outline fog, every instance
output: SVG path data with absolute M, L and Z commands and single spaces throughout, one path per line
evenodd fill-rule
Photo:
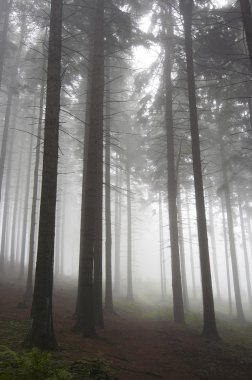
M 93 340 L 100 334 L 104 340 L 112 338 L 116 323 L 122 323 L 121 316 L 129 323 L 147 323 L 138 320 L 140 313 L 157 313 L 156 324 L 160 320 L 175 324 L 164 327 L 169 333 L 179 326 L 201 332 L 204 339 L 212 342 L 229 341 L 233 322 L 238 333 L 252 322 L 252 215 L 251 184 L 252 152 L 251 137 L 252 115 L 251 89 L 252 51 L 252 10 L 250 1 L 164 1 L 70 0 L 66 1 L 2 0 L 0 6 L 0 232 L 1 239 L 0 258 L 1 319 L 9 323 L 12 319 L 29 322 L 29 327 L 21 338 L 26 347 L 54 350 L 58 347 L 57 338 L 62 331 Z M 231 322 L 230 329 L 222 325 L 223 321 Z M 67 327 L 58 328 L 69 317 Z M 99 350 L 99 346 L 88 351 L 93 354 Z M 232 342 L 239 342 L 238 334 Z

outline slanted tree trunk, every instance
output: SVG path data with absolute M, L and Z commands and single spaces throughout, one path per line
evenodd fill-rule
M 172 9 L 170 5 L 169 8 L 167 38 L 165 46 L 165 64 L 164 68 L 165 90 L 166 101 L 165 108 L 165 118 L 167 138 L 167 150 L 168 172 L 168 199 L 169 221 L 171 252 L 172 287 L 173 293 L 173 307 L 174 321 L 179 323 L 184 324 L 184 311 L 181 274 L 180 267 L 179 239 L 178 232 L 178 222 L 177 199 L 177 181 L 175 169 L 174 135 L 173 126 L 173 112 L 172 105 L 173 107 L 172 94 L 172 81 L 171 77 L 172 67 L 172 46 L 173 42 Z
M 94 265 L 96 265 L 97 254 L 101 253 L 101 244 L 102 208 L 98 210 L 102 203 L 102 159 L 103 137 L 103 108 L 104 86 L 104 0 L 97 0 L 94 33 L 94 40 L 92 52 L 91 79 L 89 126 L 86 171 L 86 186 L 85 191 L 82 195 L 82 206 L 81 237 L 80 252 L 79 275 L 77 310 L 77 321 L 74 330 L 86 336 L 91 337 L 95 336 L 94 298 L 100 290 L 99 281 L 97 286 L 94 288 Z M 101 271 L 99 264 L 98 273 Z
M 61 82 L 61 55 L 62 33 L 62 12 L 63 4 L 62 0 L 51 0 L 50 30 L 49 35 L 47 82 L 45 121 L 44 148 L 40 213 L 37 259 L 34 290 L 32 306 L 32 326 L 25 343 L 30 346 L 36 346 L 42 349 L 55 349 L 57 344 L 53 326 L 52 301 L 53 279 L 54 244 L 57 188 L 58 151 L 59 129 L 60 98 Z
M 106 81 L 107 81 L 106 90 L 106 110 L 105 133 L 105 212 L 106 234 L 105 248 L 106 260 L 106 272 L 105 295 L 105 299 L 104 308 L 106 312 L 114 313 L 113 301 L 112 288 L 112 244 L 111 221 L 111 181 L 110 170 L 111 166 L 110 137 L 111 112 L 110 111 L 111 104 L 110 99 L 110 71 L 109 67 L 108 67 Z M 108 59 L 107 64 L 109 66 L 110 63 Z
M 219 340 L 216 324 L 212 284 L 210 265 L 208 241 L 205 208 L 204 193 L 201 162 L 200 144 L 198 123 L 197 106 L 195 84 L 192 39 L 192 35 L 191 31 L 192 25 L 192 20 L 193 0 L 179 0 L 180 8 L 184 23 L 185 49 L 186 55 L 188 88 L 189 100 L 190 122 L 192 147 L 193 168 L 197 218 L 200 258 L 202 286 L 203 304 L 203 335 L 211 339 Z

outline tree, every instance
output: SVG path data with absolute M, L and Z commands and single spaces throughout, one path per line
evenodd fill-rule
M 31 329 L 24 343 L 30 346 L 36 346 L 42 349 L 54 349 L 58 346 L 54 332 L 52 308 L 53 273 L 54 251 L 55 221 L 56 207 L 57 185 L 58 149 L 59 127 L 60 101 L 61 79 L 61 57 L 62 35 L 62 20 L 63 0 L 51 0 L 50 26 L 48 54 L 47 84 L 46 101 L 45 124 L 43 164 L 41 198 L 37 258 L 34 290 L 32 306 L 32 324 Z
M 167 138 L 167 149 L 168 171 L 168 198 L 169 218 L 171 253 L 172 278 L 174 321 L 180 323 L 184 324 L 184 311 L 180 265 L 179 239 L 178 228 L 177 192 L 177 181 L 175 169 L 174 135 L 173 128 L 173 112 L 172 105 L 173 107 L 172 92 L 172 81 L 171 77 L 172 71 L 172 50 L 173 38 L 172 13 L 172 7 L 170 4 L 169 9 L 168 27 L 165 46 L 165 64 L 164 68 L 165 86 L 165 94 L 166 98 L 165 107 L 165 118 Z
M 219 339 L 216 323 L 213 296 L 211 275 L 208 242 L 206 218 L 205 210 L 204 193 L 202 173 L 200 145 L 198 121 L 196 95 L 194 72 L 193 52 L 192 43 L 192 13 L 194 4 L 193 0 L 180 0 L 179 4 L 184 23 L 185 50 L 186 54 L 188 90 L 189 100 L 190 121 L 192 148 L 193 165 L 194 181 L 196 204 L 198 233 L 201 271 L 203 302 L 203 317 L 204 321 L 203 330 L 203 335 L 211 339 Z

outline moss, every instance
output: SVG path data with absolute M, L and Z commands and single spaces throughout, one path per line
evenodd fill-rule
M 0 380 L 92 380 L 116 380 L 111 371 L 108 363 L 100 358 L 69 363 L 53 359 L 52 355 L 34 348 L 32 351 L 21 353 L 17 353 L 5 346 L 0 346 Z

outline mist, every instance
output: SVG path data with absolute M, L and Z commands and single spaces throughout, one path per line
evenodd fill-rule
M 63 0 L 1 0 L 0 5 L 0 262 L 0 378 L 7 379 L 83 379 L 148 379 L 152 377 L 175 380 L 208 379 L 251 379 L 252 265 L 252 142 L 251 137 L 252 115 L 251 86 L 252 64 L 252 5 L 250 0 L 224 1 L 181 0 L 177 1 Z

